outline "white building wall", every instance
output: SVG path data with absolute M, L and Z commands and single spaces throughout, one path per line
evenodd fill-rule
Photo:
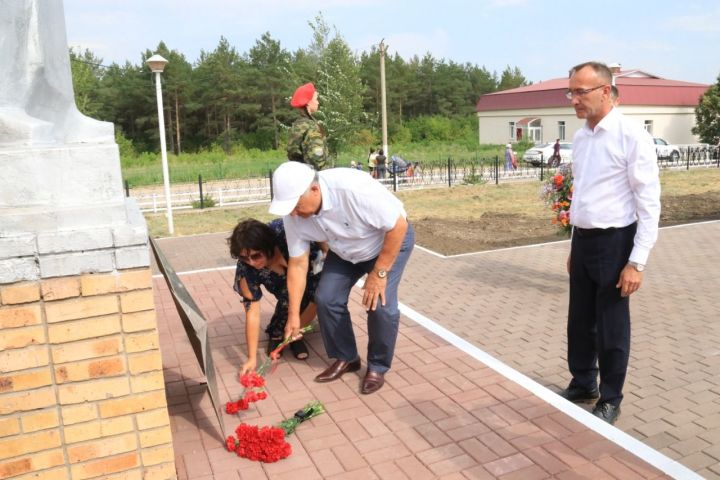
M 540 118 L 542 126 L 541 142 L 553 142 L 558 136 L 558 121 L 565 121 L 565 140 L 571 141 L 575 132 L 584 125 L 584 120 L 578 119 L 575 114 L 574 109 L 568 108 L 552 108 L 519 110 L 486 111 L 478 113 L 479 144 L 502 144 L 515 141 L 510 134 L 509 122 L 517 122 L 524 118 Z M 649 119 L 653 122 L 653 136 L 662 138 L 670 143 L 681 144 L 697 143 L 699 139 L 690 132 L 695 123 L 694 107 L 648 106 L 623 106 L 622 104 L 618 107 L 623 114 L 642 125 Z

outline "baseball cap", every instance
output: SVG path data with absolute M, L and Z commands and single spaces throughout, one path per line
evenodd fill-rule
M 306 192 L 315 177 L 316 171 L 306 164 L 295 161 L 289 161 L 280 165 L 275 171 L 272 178 L 273 192 L 273 199 L 269 209 L 269 213 L 280 216 L 284 216 L 290 214 L 296 206 L 300 197 Z

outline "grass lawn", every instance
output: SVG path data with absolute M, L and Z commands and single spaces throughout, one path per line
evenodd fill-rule
M 416 219 L 478 220 L 486 213 L 501 215 L 551 219 L 551 212 L 539 197 L 540 181 L 516 183 L 469 185 L 402 192 L 397 193 L 404 203 L 410 217 Z M 175 235 L 179 236 L 230 231 L 240 219 L 253 217 L 266 222 L 274 217 L 267 213 L 268 204 L 259 204 L 250 207 L 216 208 L 204 210 L 186 210 L 174 212 Z M 715 197 L 720 195 L 720 169 L 707 168 L 684 171 L 661 171 L 661 178 L 663 202 L 670 199 L 692 197 Z M 146 214 L 150 234 L 155 237 L 167 236 L 166 220 L 163 214 Z M 714 203 L 714 214 L 720 213 L 720 203 Z M 707 213 L 712 216 L 712 211 Z

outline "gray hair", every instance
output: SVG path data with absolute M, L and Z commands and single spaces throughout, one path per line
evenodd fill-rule
M 592 61 L 590 62 L 585 62 L 577 65 L 571 68 L 569 72 L 569 77 L 570 77 L 577 72 L 587 67 L 591 68 L 602 81 L 609 85 L 612 84 L 612 80 L 613 76 L 611 71 L 607 65 L 599 62 Z

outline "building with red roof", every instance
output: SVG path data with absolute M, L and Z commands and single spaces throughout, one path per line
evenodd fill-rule
M 536 143 L 553 142 L 558 138 L 571 141 L 575 132 L 584 124 L 584 120 L 578 119 L 570 102 L 565 96 L 568 86 L 568 77 L 548 80 L 527 86 L 483 95 L 477 102 L 476 109 L 479 122 L 479 143 L 506 143 L 529 139 Z M 688 144 L 698 142 L 698 138 L 690 132 L 695 123 L 695 109 L 709 85 L 665 79 L 639 70 L 622 70 L 617 66 L 610 66 L 614 74 L 614 82 L 619 92 L 619 107 L 623 114 L 635 120 L 654 136 L 663 138 L 672 144 Z

